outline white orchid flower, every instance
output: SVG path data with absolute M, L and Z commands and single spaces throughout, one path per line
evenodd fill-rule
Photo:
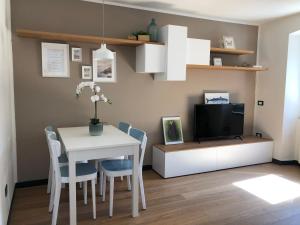
M 95 96 L 91 96 L 91 100 L 94 104 L 96 101 Z
M 98 94 L 101 90 L 100 86 L 96 86 L 95 89 L 95 90 Z
M 94 95 L 95 100 L 98 101 L 100 100 L 100 97 L 98 95 Z
M 104 102 L 108 102 L 108 100 L 104 95 L 103 93 L 101 96 L 101 100 Z

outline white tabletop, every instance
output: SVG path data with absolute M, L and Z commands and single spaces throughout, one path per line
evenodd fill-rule
M 58 128 L 61 139 L 65 146 L 66 152 L 83 150 L 88 149 L 96 149 L 113 147 L 139 144 L 139 141 L 121 131 L 115 127 L 111 125 L 104 125 L 103 132 L 101 136 L 90 136 L 89 131 L 89 127 L 80 127 Z

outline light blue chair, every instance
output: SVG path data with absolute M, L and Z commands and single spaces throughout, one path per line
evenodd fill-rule
M 48 195 L 51 191 L 52 180 L 53 172 L 52 168 L 51 157 L 50 158 L 49 172 L 48 179 L 47 189 L 47 193 Z M 47 126 L 45 129 L 45 133 L 48 145 L 48 149 L 49 148 L 49 144 L 48 142 L 47 135 L 48 133 L 52 133 L 54 138 L 57 140 L 57 135 L 53 127 L 51 126 Z M 64 153 L 62 153 L 58 159 L 59 165 L 61 166 L 68 165 L 68 159 L 66 154 Z M 50 152 L 49 153 L 50 155 Z
M 56 225 L 58 213 L 60 197 L 61 190 L 62 184 L 69 183 L 69 170 L 68 166 L 60 166 L 58 160 L 61 154 L 61 143 L 57 139 L 55 133 L 51 132 L 47 132 L 47 140 L 49 144 L 50 150 L 51 159 L 53 171 L 53 179 L 51 192 L 50 205 L 53 205 L 52 220 L 52 225 Z M 87 185 L 87 181 L 91 181 L 92 187 L 92 191 L 93 213 L 93 219 L 96 219 L 96 201 L 95 186 L 95 182 L 97 178 L 97 171 L 94 165 L 87 163 L 76 163 L 76 182 L 83 182 Z M 83 197 L 86 198 L 86 195 Z
M 109 159 L 100 159 L 99 161 L 98 159 L 99 167 L 99 181 L 100 183 L 99 188 L 99 192 L 100 196 L 102 195 L 103 191 L 103 171 L 101 169 L 101 165 L 102 161 L 107 160 Z M 127 134 L 129 134 L 130 128 L 131 130 L 131 125 L 129 123 L 123 122 L 119 122 L 118 127 L 118 129 Z M 128 176 L 127 179 L 128 190 L 131 190 L 130 176 Z M 123 157 L 111 158 L 114 159 L 128 159 L 128 157 L 126 156 L 121 156 Z M 121 176 L 121 180 L 123 181 L 123 176 Z
M 108 160 L 102 161 L 101 165 L 101 169 L 104 173 L 103 180 L 103 197 L 102 201 L 105 201 L 106 183 L 106 177 L 109 177 L 110 183 L 110 188 L 109 211 L 109 216 L 112 217 L 113 213 L 113 204 L 114 182 L 114 178 L 122 176 L 132 176 L 132 160 L 128 159 L 116 159 L 114 160 Z M 138 171 L 139 169 L 138 177 L 139 175 L 139 184 L 143 209 L 146 209 L 146 204 L 145 197 L 143 180 L 142 171 L 143 163 L 145 152 L 147 141 L 147 137 L 145 132 L 141 130 L 135 128 L 131 128 L 128 134 L 136 139 L 140 142 L 140 149 L 139 166 Z

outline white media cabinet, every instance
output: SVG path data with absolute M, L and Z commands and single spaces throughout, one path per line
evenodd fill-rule
M 273 145 L 273 140 L 264 138 L 259 138 L 251 136 L 247 137 L 244 137 L 243 140 L 226 140 L 204 141 L 200 143 L 192 142 L 176 145 L 153 145 L 153 159 L 152 166 L 155 171 L 165 178 L 187 175 L 192 174 L 219 170 L 263 163 L 267 163 L 272 161 Z

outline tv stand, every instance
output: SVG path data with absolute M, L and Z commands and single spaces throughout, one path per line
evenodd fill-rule
M 256 164 L 272 162 L 273 144 L 273 140 L 264 138 L 260 138 L 253 136 L 248 136 L 238 139 L 229 139 L 205 141 L 201 140 L 201 143 L 195 142 L 191 142 L 175 145 L 153 145 L 153 160 L 152 165 L 153 169 L 163 177 L 166 178 L 219 170 Z

